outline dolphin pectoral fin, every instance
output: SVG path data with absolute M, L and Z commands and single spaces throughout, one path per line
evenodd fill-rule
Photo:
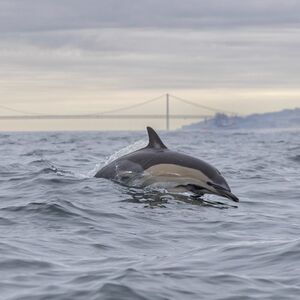
M 158 135 L 154 130 L 153 128 L 149 127 L 147 127 L 148 136 L 149 138 L 149 142 L 146 148 L 159 149 L 167 149 L 167 148 L 163 143 Z

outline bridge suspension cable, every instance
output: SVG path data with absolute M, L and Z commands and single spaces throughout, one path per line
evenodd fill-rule
M 156 101 L 165 96 L 164 94 L 157 97 L 138 103 L 128 106 L 112 110 L 100 112 L 84 114 L 81 115 L 86 117 L 90 116 L 103 115 L 107 114 L 111 114 L 124 111 L 142 106 Z M 28 115 L 34 115 L 41 116 L 50 115 L 48 114 L 42 113 L 32 112 L 21 110 L 16 109 L 1 105 L 0 104 L 0 108 L 11 111 Z
M 135 108 L 151 103 L 156 101 L 165 96 L 164 94 L 154 98 L 139 103 L 128 106 L 117 109 L 101 112 L 96 113 L 88 114 L 85 116 L 94 115 L 98 115 L 111 114 L 124 111 Z
M 21 110 L 16 109 L 9 107 L 1 105 L 0 104 L 0 108 L 6 110 L 15 112 L 24 114 L 29 115 L 47 115 L 43 113 L 32 112 Z
M 181 102 L 191 105 L 207 110 L 215 112 L 224 113 L 233 114 L 231 115 L 236 115 L 237 113 L 224 110 L 222 110 L 215 108 L 199 104 L 195 102 L 188 100 L 172 95 L 170 95 L 171 97 L 176 99 L 180 101 Z

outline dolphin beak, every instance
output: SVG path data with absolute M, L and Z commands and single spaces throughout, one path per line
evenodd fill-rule
M 226 189 L 223 187 L 219 185 L 209 182 L 207 182 L 207 184 L 213 187 L 218 193 L 218 195 L 225 197 L 229 199 L 230 199 L 235 202 L 239 202 L 239 198 L 237 197 L 232 193 L 231 193 L 230 189 Z
M 220 191 L 220 195 L 229 199 L 233 200 L 235 202 L 239 202 L 239 198 L 237 197 L 232 193 L 228 191 Z

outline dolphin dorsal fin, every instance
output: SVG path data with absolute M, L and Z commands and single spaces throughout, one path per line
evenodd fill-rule
M 149 142 L 146 148 L 163 149 L 167 149 L 167 148 L 163 143 L 158 135 L 154 130 L 153 128 L 149 127 L 147 127 L 148 136 L 149 138 Z

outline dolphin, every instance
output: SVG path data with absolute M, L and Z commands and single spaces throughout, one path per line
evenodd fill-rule
M 218 170 L 208 163 L 196 158 L 170 150 L 165 146 L 156 132 L 151 127 L 147 127 L 149 141 L 147 146 L 143 148 L 118 158 L 105 166 L 96 173 L 95 177 L 100 178 L 106 178 L 124 185 L 132 187 L 143 187 L 160 185 L 167 188 L 174 188 L 180 191 L 189 191 L 201 196 L 205 194 L 213 194 L 230 199 L 236 202 L 240 201 L 232 192 L 227 182 Z

